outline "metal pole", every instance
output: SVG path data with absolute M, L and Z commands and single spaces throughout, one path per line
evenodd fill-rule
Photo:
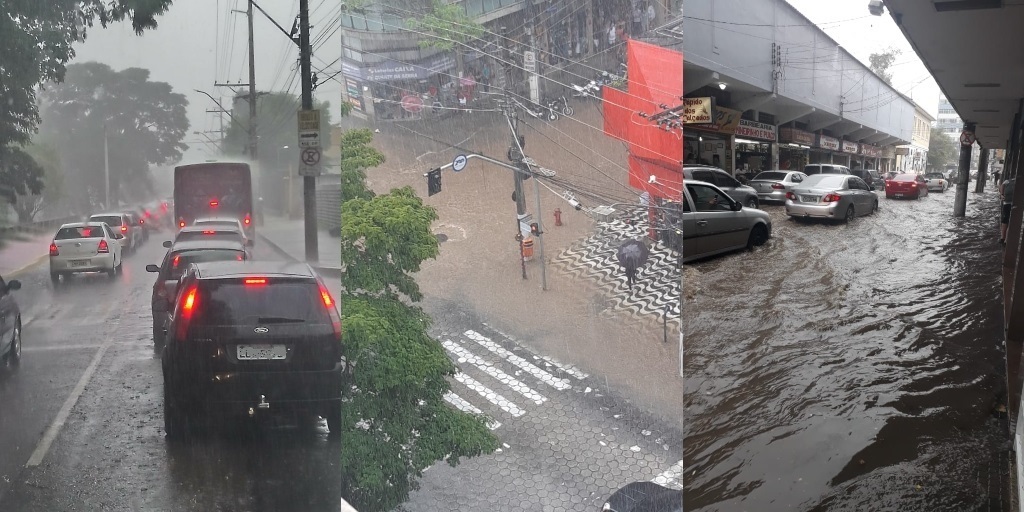
M 300 0 L 300 59 L 302 86 L 302 101 L 301 105 L 303 110 L 313 110 L 313 104 L 311 66 L 310 32 L 309 17 L 309 0 Z M 307 263 L 318 263 L 318 235 L 316 211 L 316 176 L 303 176 L 303 183 L 305 252 Z
M 109 167 L 108 142 L 108 131 L 106 123 L 104 123 L 104 160 L 105 182 L 105 209 L 111 209 L 110 202 L 110 190 Z
M 546 264 L 544 256 L 543 228 L 541 204 L 541 200 L 539 182 L 539 177 L 535 175 L 533 179 L 534 179 L 536 203 L 537 203 L 537 221 L 540 228 L 540 233 L 537 237 L 540 253 L 542 280 L 542 290 L 547 291 L 546 278 Z
M 257 107 L 256 103 L 257 99 L 257 94 L 255 84 L 255 63 L 253 15 L 253 1 L 249 0 L 248 5 L 247 14 L 249 35 L 249 105 L 250 109 L 249 126 L 249 136 L 250 156 L 253 163 L 257 161 Z
M 967 192 L 969 181 L 972 149 L 972 145 L 960 144 L 960 156 L 958 168 L 957 184 L 956 193 L 954 201 L 954 217 L 965 217 L 966 213 L 966 208 Z M 975 133 L 975 123 L 965 123 L 963 129 L 964 132 Z

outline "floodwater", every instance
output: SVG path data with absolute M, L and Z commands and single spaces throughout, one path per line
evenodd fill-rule
M 842 510 L 963 511 L 1008 509 L 1009 438 L 998 408 L 1005 400 L 1005 358 L 1001 328 L 1001 253 L 998 241 L 998 198 L 996 193 L 969 194 L 967 218 L 952 218 L 953 190 L 916 200 L 888 200 L 880 193 L 881 211 L 847 225 L 787 220 L 782 206 L 763 206 L 773 215 L 774 239 L 763 248 L 693 265 L 699 270 L 702 293 L 685 305 L 687 395 L 685 455 L 686 510 Z

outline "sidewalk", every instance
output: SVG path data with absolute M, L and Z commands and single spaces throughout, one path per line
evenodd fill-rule
M 21 271 L 39 262 L 47 257 L 49 245 L 53 237 L 53 233 L 36 233 L 26 232 L 0 240 L 0 275 L 6 279 L 13 277 Z
M 262 226 L 257 226 L 257 237 L 283 256 L 300 261 L 305 261 L 305 248 L 304 221 L 300 219 L 293 220 L 267 215 Z M 327 275 L 340 275 L 340 239 L 330 236 L 326 231 L 320 230 L 318 240 L 318 249 L 319 263 L 313 266 L 321 273 Z

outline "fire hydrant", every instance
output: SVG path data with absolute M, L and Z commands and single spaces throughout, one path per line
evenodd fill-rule
M 561 210 L 557 207 L 554 211 L 555 223 L 556 226 L 561 226 L 563 225 L 561 219 Z

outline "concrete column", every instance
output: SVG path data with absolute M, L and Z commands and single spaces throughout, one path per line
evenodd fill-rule
M 956 186 L 956 195 L 954 201 L 954 217 L 965 217 L 967 193 L 972 156 L 972 145 L 960 145 L 960 156 L 958 168 L 958 178 Z M 972 123 L 964 123 L 964 131 L 974 132 L 976 126 Z
M 991 150 L 985 149 L 981 149 L 979 163 L 979 176 L 976 183 L 975 193 L 981 193 L 984 191 L 988 173 L 989 157 Z

